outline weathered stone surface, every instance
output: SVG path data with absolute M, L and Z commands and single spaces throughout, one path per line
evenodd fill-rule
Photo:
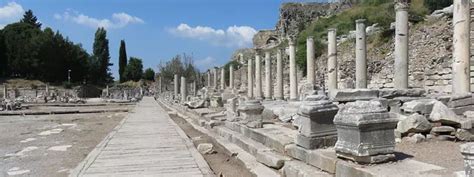
M 440 126 L 438 127 L 434 127 L 431 129 L 431 133 L 434 134 L 451 134 L 451 133 L 456 131 L 456 129 L 452 127 L 448 126 Z
M 453 108 L 465 106 L 472 105 L 474 105 L 474 96 L 473 98 L 472 94 L 461 94 L 463 95 L 458 95 L 452 96 L 447 105 L 448 105 L 449 108 Z
M 226 109 L 226 115 L 228 120 L 233 120 L 238 116 L 237 111 L 238 98 L 236 97 L 232 98 L 227 100 L 227 104 L 225 105 Z
M 206 104 L 205 105 L 206 101 L 207 100 L 197 100 L 195 101 L 191 101 L 184 104 L 186 106 L 191 109 L 193 109 L 204 108 Z
M 397 131 L 403 134 L 412 133 L 418 133 L 429 132 L 432 127 L 432 126 L 428 120 L 423 116 L 419 114 L 415 113 L 399 121 L 397 125 Z
M 262 163 L 267 166 L 277 169 L 280 169 L 285 164 L 285 160 L 286 161 L 292 160 L 290 158 L 283 156 L 277 154 L 273 152 L 264 150 L 266 151 L 258 151 L 256 155 L 256 160 L 261 163 Z
M 464 168 L 465 176 L 468 177 L 472 177 L 470 176 L 474 175 L 474 143 L 468 143 L 460 145 L 460 150 L 464 160 Z
M 210 107 L 216 108 L 219 107 L 223 107 L 223 104 L 222 97 L 218 96 L 213 96 L 212 98 L 211 96 L 210 103 Z
M 413 135 L 409 137 L 404 138 L 409 142 L 412 143 L 419 143 L 425 141 L 425 139 L 426 139 L 424 135 L 418 133 Z
M 357 101 L 355 102 L 348 103 L 341 108 L 334 120 L 337 129 L 338 139 L 335 148 L 337 156 L 343 158 L 353 160 L 359 163 L 380 163 L 395 158 L 393 153 L 395 144 L 394 130 L 398 121 L 398 119 L 393 115 L 387 112 L 383 107 L 380 102 L 372 101 Z
M 463 120 L 450 109 L 445 105 L 438 101 L 436 101 L 432 108 L 432 111 L 428 118 L 431 121 L 436 122 L 440 122 L 444 124 L 451 125 L 460 125 L 460 124 Z
M 332 145 L 326 143 L 335 143 L 334 138 L 335 140 L 336 131 L 335 127 L 333 123 L 334 116 L 337 114 L 338 108 L 336 105 L 329 101 L 327 97 L 323 95 L 311 95 L 306 97 L 299 109 L 298 112 L 300 124 L 298 131 L 299 133 L 296 139 L 296 144 L 297 144 L 308 149 L 312 149 Z
M 284 176 L 289 177 L 332 177 L 333 175 L 324 172 L 319 170 L 319 169 L 301 162 L 297 161 L 290 161 L 285 163 L 285 165 L 281 171 Z
M 350 89 L 346 90 L 337 90 L 334 94 L 333 99 L 334 101 L 343 102 L 347 102 L 359 100 L 370 100 L 378 97 L 379 93 L 379 91 L 378 90 L 362 89 Z
M 402 107 L 401 108 L 403 112 L 410 113 L 411 113 L 430 114 L 433 108 L 433 106 L 437 101 L 434 99 L 422 99 L 418 100 L 415 100 L 404 103 Z
M 391 99 L 391 98 L 400 97 L 421 97 L 425 95 L 426 91 L 423 89 L 381 89 L 379 92 L 379 97 Z
M 213 144 L 207 143 L 202 143 L 200 144 L 199 144 L 197 148 L 198 152 L 200 152 L 202 154 L 210 154 L 214 152 L 213 149 Z
M 264 106 L 262 106 L 260 101 L 254 100 L 249 100 L 244 102 L 244 104 L 239 105 L 238 109 L 237 109 L 241 116 L 247 123 L 248 126 L 255 128 L 261 128 L 263 124 L 262 123 L 262 113 L 264 109 Z
M 469 130 L 461 129 L 459 129 L 457 130 L 455 135 L 458 140 L 465 141 L 474 141 L 474 134 Z

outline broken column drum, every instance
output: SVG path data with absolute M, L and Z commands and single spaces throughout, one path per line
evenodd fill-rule
M 254 124 L 255 126 L 252 128 L 262 128 L 263 126 L 263 120 L 262 113 L 264 109 L 264 106 L 262 106 L 261 102 L 257 100 L 246 100 L 243 105 L 239 105 L 238 110 L 239 113 L 242 119 L 248 122 L 250 122 Z
M 271 81 L 272 76 L 271 65 L 270 51 L 265 51 L 265 99 L 267 100 L 271 100 L 272 98 L 273 84 Z
M 337 134 L 335 126 L 333 120 L 338 111 L 338 107 L 330 101 L 328 99 L 325 95 L 308 95 L 305 99 L 297 112 L 300 117 L 300 125 L 296 139 L 296 144 L 307 149 L 314 149 L 323 147 L 328 146 L 333 146 L 337 139 Z
M 358 163 L 366 164 L 379 163 L 391 160 L 395 158 L 394 152 L 395 144 L 394 129 L 396 128 L 398 120 L 395 116 L 387 112 L 387 109 L 378 101 L 358 101 L 348 103 L 341 108 L 333 121 L 336 126 L 338 139 L 335 147 L 336 155 L 340 158 L 352 160 Z

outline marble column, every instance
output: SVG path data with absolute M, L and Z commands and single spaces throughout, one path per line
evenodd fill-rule
M 218 89 L 218 81 L 217 83 L 218 77 L 218 73 L 217 68 L 216 66 L 213 70 L 214 76 L 213 85 L 214 83 L 213 87 L 214 89 Z
M 289 38 L 289 56 L 290 64 L 289 62 L 290 68 L 290 101 L 297 101 L 298 99 L 298 92 L 297 87 L 298 89 L 297 80 L 296 52 L 295 40 L 291 38 Z
M 233 72 L 234 69 L 232 64 L 230 64 L 229 69 L 229 87 L 230 89 L 234 89 L 234 78 L 233 74 L 234 70 Z
M 193 96 L 197 96 L 197 83 L 195 79 L 192 84 L 193 86 Z
M 337 65 L 337 48 L 336 33 L 336 29 L 332 28 L 328 30 L 328 69 L 327 67 L 328 75 L 328 90 L 330 95 L 336 91 L 337 89 L 337 72 L 338 74 Z
M 105 93 L 106 91 L 105 96 L 106 97 L 108 98 L 109 96 L 109 87 L 110 86 L 106 85 L 106 90 Z M 45 92 L 48 93 L 48 91 Z M 47 90 L 48 90 L 48 89 L 47 88 Z M 46 96 L 47 96 L 47 95 L 46 94 Z
M 174 77 L 174 97 L 177 98 L 178 98 L 178 92 L 179 86 L 178 88 L 179 83 L 178 85 L 178 79 L 179 79 L 177 74 L 175 74 Z
M 44 96 L 48 97 L 49 95 L 49 84 L 46 84 L 45 91 L 45 95 Z M 107 92 L 108 90 L 108 85 L 107 87 Z
M 278 100 L 283 100 L 284 96 L 283 91 L 283 66 L 282 53 L 281 49 L 278 48 L 276 51 L 277 65 L 277 70 L 276 77 L 277 81 L 275 97 Z
M 211 72 L 212 71 L 208 70 L 207 77 L 207 84 L 209 90 L 211 87 Z
M 356 50 L 355 48 L 356 58 L 355 62 L 356 64 L 356 73 L 355 75 L 356 79 L 356 83 L 355 85 L 357 89 L 366 88 L 367 88 L 367 67 L 366 46 L 366 34 L 365 19 L 358 19 L 360 20 L 356 20 Z
M 394 84 L 395 88 L 400 89 L 408 89 L 408 30 L 408 13 L 409 7 L 408 0 L 396 0 L 395 6 L 396 16 L 395 42 L 395 55 L 394 78 Z
M 248 94 L 247 95 L 248 99 L 253 99 L 254 96 L 253 91 L 253 61 L 250 57 L 247 62 L 248 62 L 247 69 L 248 69 L 247 76 L 248 77 L 247 80 L 247 90 Z
M 261 65 L 260 51 L 257 51 L 257 53 L 255 57 L 255 78 L 256 86 L 255 95 L 256 99 L 261 100 L 263 99 L 262 90 L 262 88 Z
M 454 7 L 453 14 L 453 23 L 454 27 L 453 40 L 454 49 L 453 47 L 453 59 L 452 70 L 453 74 L 452 87 L 452 94 L 461 94 L 470 93 L 470 0 L 453 0 Z
M 273 84 L 271 80 L 272 76 L 271 65 L 271 60 L 270 51 L 265 51 L 265 99 L 268 100 L 272 100 L 272 98 Z
M 3 93 L 3 97 L 4 99 L 8 99 L 8 91 L 7 86 L 8 85 L 4 84 Z
M 181 98 L 181 102 L 183 102 L 187 101 L 186 96 L 187 98 L 187 91 L 186 86 L 187 82 L 186 84 L 186 79 L 185 77 L 181 77 L 181 92 L 180 90 Z
M 225 68 L 223 67 L 219 70 L 221 70 L 220 84 L 220 86 L 221 84 L 220 89 L 224 90 L 225 88 Z
M 314 86 L 315 82 L 315 52 L 313 36 L 309 36 L 306 41 L 306 46 L 307 52 L 306 50 L 307 68 L 307 81 Z

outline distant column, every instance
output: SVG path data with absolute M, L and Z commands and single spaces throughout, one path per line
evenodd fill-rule
M 187 91 L 186 86 L 187 82 L 186 84 L 186 79 L 185 77 L 181 77 L 181 92 L 180 90 L 181 98 L 181 102 L 183 102 L 187 101 L 186 96 L 187 98 Z
M 211 71 L 209 70 L 207 74 L 207 84 L 209 90 L 211 87 Z
M 229 85 L 230 89 L 234 89 L 234 78 L 233 74 L 234 70 L 233 72 L 234 69 L 232 64 L 230 64 L 229 69 Z
M 290 38 L 289 39 L 289 46 L 290 70 L 290 101 L 294 101 L 298 100 L 298 94 L 297 87 L 298 89 L 297 82 L 297 77 L 296 58 L 296 50 L 295 43 L 294 39 Z
M 4 99 L 8 99 L 8 95 L 7 84 L 4 84 L 3 93 L 3 97 Z
M 49 95 L 49 84 L 46 84 L 45 92 L 45 96 L 48 97 Z M 107 95 L 108 93 L 108 85 L 107 87 Z
M 248 95 L 247 93 L 248 99 L 253 99 L 254 95 L 253 94 L 253 68 L 252 64 L 253 62 L 251 58 L 249 58 L 247 62 L 248 62 L 248 70 L 247 77 L 248 75 L 247 83 L 247 87 Z
M 277 64 L 277 74 L 276 72 L 277 83 L 275 97 L 278 100 L 283 100 L 283 68 L 282 53 L 282 49 L 278 48 L 276 52 Z
M 220 81 L 221 84 L 220 89 L 224 90 L 225 88 L 225 69 L 223 66 L 221 69 L 221 81 L 220 79 L 221 83 Z
M 328 90 L 330 95 L 333 95 L 330 93 L 334 93 L 337 88 L 337 71 L 338 73 L 337 66 L 337 48 L 336 33 L 336 29 L 332 28 L 328 30 L 328 69 L 327 67 L 328 75 Z
M 256 87 L 256 91 L 255 95 L 256 99 L 262 100 L 263 99 L 262 90 L 262 86 L 261 69 L 261 60 L 260 55 L 258 50 L 255 59 L 255 75 Z
M 265 99 L 268 100 L 272 100 L 272 96 L 273 86 L 271 79 L 272 77 L 271 64 L 271 60 L 270 51 L 265 51 L 265 86 Z
M 217 89 L 218 88 L 218 84 L 217 79 L 218 81 L 218 75 L 217 68 L 216 66 L 213 70 L 214 76 L 213 84 L 215 85 L 213 85 L 214 89 Z
M 313 36 L 309 36 L 306 41 L 307 55 L 307 81 L 314 86 L 315 82 L 315 52 Z
M 452 70 L 453 74 L 452 87 L 452 94 L 459 94 L 470 93 L 470 21 L 470 0 L 454 0 L 453 21 L 454 28 L 453 39 L 454 46 L 453 53 L 453 59 Z
M 396 18 L 395 41 L 395 56 L 394 79 L 394 84 L 395 88 L 400 89 L 407 89 L 408 87 L 408 28 L 408 11 L 409 7 L 408 0 L 396 0 L 395 8 L 396 14 Z
M 195 79 L 192 84 L 193 86 L 193 96 L 197 96 L 197 83 Z
M 179 79 L 177 74 L 175 74 L 174 77 L 174 94 L 175 98 L 178 98 L 178 92 L 179 86 L 178 88 L 179 83 L 178 85 L 178 79 Z
M 109 97 L 109 87 L 110 86 L 106 85 L 106 90 L 105 97 Z M 48 91 L 45 92 L 48 93 Z M 47 88 L 47 90 L 48 90 L 48 89 Z M 47 96 L 47 95 L 46 94 L 46 96 Z
M 360 20 L 356 20 L 356 52 L 355 50 L 356 56 L 356 61 L 355 59 L 356 67 L 356 88 L 359 89 L 363 88 L 367 88 L 367 68 L 366 47 L 366 40 L 365 19 L 358 19 Z

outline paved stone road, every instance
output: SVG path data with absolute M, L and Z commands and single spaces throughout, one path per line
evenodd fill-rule
M 89 155 L 71 174 L 71 176 L 176 176 L 213 176 L 208 165 L 189 140 L 184 133 L 170 118 L 164 109 L 159 106 L 152 97 L 144 97 L 143 99 L 122 123 L 94 150 Z

